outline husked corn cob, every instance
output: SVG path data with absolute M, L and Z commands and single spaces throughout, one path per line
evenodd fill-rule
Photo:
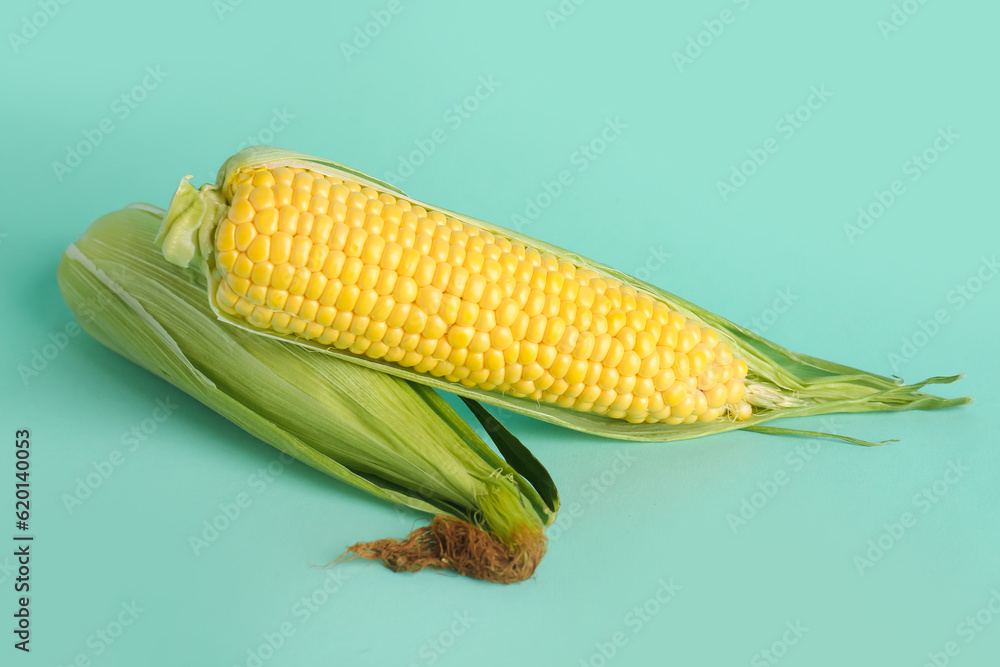
M 629 439 L 656 440 L 690 437 L 737 428 L 754 428 L 771 418 L 841 411 L 927 409 L 959 404 L 966 399 L 943 399 L 916 392 L 923 384 L 955 380 L 937 377 L 917 385 L 901 386 L 895 380 L 785 350 L 679 297 L 585 258 L 506 229 L 415 201 L 391 186 L 334 162 L 268 147 L 253 147 L 231 157 L 220 171 L 218 180 L 197 190 L 183 179 L 158 237 L 166 258 L 182 267 L 198 260 L 208 277 L 211 303 L 221 318 L 246 329 L 320 349 L 370 367 L 581 430 Z
M 636 422 L 686 423 L 749 415 L 743 380 L 748 367 L 714 331 L 693 321 L 659 301 L 597 271 L 582 268 L 572 262 L 359 183 L 296 167 L 250 169 L 232 183 L 230 206 L 214 237 L 220 279 L 216 296 L 221 309 L 256 326 L 290 334 L 463 384 Z

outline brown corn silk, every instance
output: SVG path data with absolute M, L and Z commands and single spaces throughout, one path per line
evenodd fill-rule
M 464 520 L 437 514 L 428 526 L 416 528 L 405 540 L 385 539 L 354 544 L 340 560 L 358 558 L 381 561 L 389 568 L 398 572 L 415 572 L 428 567 L 437 569 L 452 570 L 460 574 L 499 583 L 515 583 L 529 578 L 545 553 L 547 544 L 544 535 L 527 531 L 518 535 L 511 546 L 498 541 L 482 528 Z

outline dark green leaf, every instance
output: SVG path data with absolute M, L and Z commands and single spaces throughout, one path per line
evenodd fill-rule
M 487 410 L 478 402 L 462 397 L 464 402 L 478 419 L 505 459 L 520 475 L 530 482 L 542 498 L 551 511 L 556 511 L 559 503 L 557 488 L 547 470 L 527 448 Z

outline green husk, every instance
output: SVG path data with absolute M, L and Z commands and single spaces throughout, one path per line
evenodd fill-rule
M 662 301 L 686 317 L 716 329 L 721 339 L 749 364 L 747 400 L 755 407 L 753 417 L 744 421 L 725 419 L 681 425 L 637 424 L 465 386 L 393 364 L 329 347 L 295 336 L 257 328 L 220 310 L 214 300 L 219 278 L 210 244 L 211 233 L 226 210 L 215 207 L 241 171 L 260 167 L 297 166 L 336 177 L 352 179 L 364 185 L 405 197 L 397 188 L 340 164 L 299 153 L 266 146 L 251 146 L 225 161 L 215 182 L 196 190 L 184 179 L 175 195 L 161 237 L 169 260 L 185 267 L 196 257 L 210 285 L 207 295 L 217 316 L 235 326 L 260 335 L 315 349 L 363 366 L 558 425 L 601 436 L 634 441 L 674 441 L 740 429 L 772 434 L 810 435 L 839 438 L 855 444 L 879 444 L 844 436 L 760 426 L 776 418 L 816 416 L 828 413 L 941 409 L 970 402 L 968 397 L 948 399 L 920 392 L 925 385 L 952 383 L 962 376 L 936 377 L 912 384 L 787 350 L 731 322 L 669 292 L 577 254 L 505 228 L 407 197 L 410 201 L 515 240 L 558 255 L 578 265 L 605 273 Z M 178 232 L 170 233 L 176 219 Z M 193 210 L 195 201 L 206 202 Z
M 165 212 L 141 203 L 99 218 L 64 254 L 58 269 L 59 285 L 65 299 L 86 330 L 105 345 L 171 383 L 257 437 L 318 470 L 387 501 L 450 519 L 440 524 L 472 532 L 500 554 L 518 558 L 516 576 L 470 562 L 463 573 L 497 581 L 511 581 L 530 575 L 544 551 L 544 527 L 554 520 L 559 501 L 552 486 L 541 495 L 513 468 L 492 451 L 441 397 L 429 389 L 304 347 L 254 334 L 219 321 L 205 300 L 206 282 L 201 274 L 169 264 L 153 242 Z M 188 239 L 197 238 L 197 229 L 188 226 Z M 419 544 L 423 554 L 428 549 L 428 537 Z M 428 561 L 434 567 L 448 567 L 448 563 Z M 195 214 L 203 202 L 191 201 Z

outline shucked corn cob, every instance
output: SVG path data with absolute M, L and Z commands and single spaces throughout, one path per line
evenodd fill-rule
M 184 266 L 200 255 L 209 276 L 212 302 L 221 316 L 238 325 L 325 349 L 358 361 L 372 360 L 401 375 L 499 403 L 550 418 L 568 408 L 601 419 L 653 425 L 643 433 L 663 435 L 664 427 L 699 422 L 730 428 L 798 409 L 829 412 L 834 402 L 843 410 L 942 407 L 911 387 L 904 391 L 891 380 L 789 353 L 669 294 L 577 256 L 507 230 L 418 203 L 388 185 L 329 162 L 259 146 L 232 157 L 221 170 L 217 184 L 197 191 L 183 180 L 159 237 L 168 260 Z M 816 364 L 826 375 L 788 378 L 790 362 Z M 815 380 L 828 382 L 811 396 L 804 389 Z M 776 360 L 757 344 L 762 342 L 785 357 Z M 563 416 L 563 423 L 581 428 L 581 422 Z M 643 437 L 617 430 L 608 435 Z
M 748 367 L 711 328 L 702 326 L 650 297 L 604 274 L 579 267 L 556 256 L 356 182 L 299 168 L 266 166 L 242 172 L 226 190 L 231 204 L 215 235 L 216 265 L 220 278 L 215 296 L 221 310 L 259 327 L 292 334 L 462 384 L 633 421 L 711 421 L 725 414 L 749 416 L 743 381 Z

